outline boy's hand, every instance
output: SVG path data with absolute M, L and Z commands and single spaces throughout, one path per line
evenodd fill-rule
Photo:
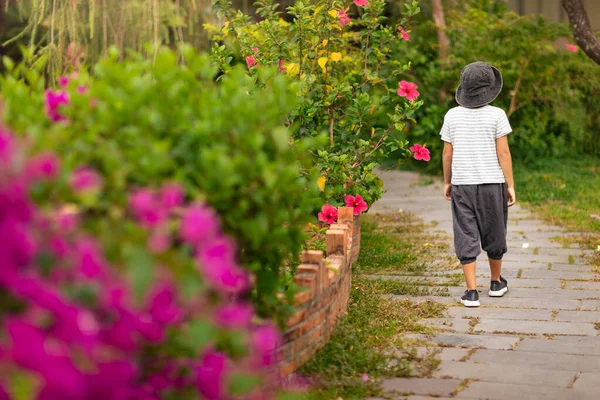
M 451 193 L 452 185 L 450 184 L 445 184 L 444 195 L 445 199 L 450 201 L 451 199 Z
M 508 200 L 508 207 L 510 207 L 516 203 L 516 196 L 514 187 L 509 187 L 507 188 Z

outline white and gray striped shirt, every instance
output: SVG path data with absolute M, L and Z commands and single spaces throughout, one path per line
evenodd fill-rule
M 509 134 L 512 130 L 505 112 L 501 109 L 490 105 L 472 109 L 459 106 L 451 109 L 446 113 L 440 134 L 443 141 L 451 143 L 453 147 L 452 170 L 452 177 L 451 184 L 456 185 L 472 185 L 494 183 L 505 183 L 505 178 L 499 163 L 496 148 L 496 139 Z

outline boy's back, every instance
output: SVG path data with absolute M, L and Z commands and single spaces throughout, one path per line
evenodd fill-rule
M 499 162 L 496 147 L 496 139 L 509 134 L 512 130 L 506 115 L 502 109 L 489 105 L 478 108 L 467 108 L 460 106 L 450 109 L 445 116 L 441 132 L 442 140 L 451 143 L 453 147 L 452 168 L 452 175 L 451 184 L 456 185 L 473 185 L 495 183 L 505 183 L 505 178 Z

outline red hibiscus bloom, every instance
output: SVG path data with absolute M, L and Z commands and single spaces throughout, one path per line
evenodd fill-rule
M 354 0 L 354 4 L 359 7 L 368 6 L 369 4 L 368 0 Z
M 368 209 L 368 205 L 364 200 L 361 195 L 357 194 L 356 196 L 349 195 L 344 198 L 347 207 L 353 207 L 353 213 L 354 215 L 358 215 L 360 214 Z
M 351 23 L 351 19 L 348 16 L 345 11 L 338 11 L 337 18 L 338 16 L 339 23 L 342 27 L 346 25 Z
M 577 46 L 572 44 L 566 44 L 565 47 L 567 51 L 571 52 L 576 53 L 578 50 Z
M 407 31 L 401 26 L 399 26 L 398 29 L 400 31 L 402 39 L 406 41 L 410 41 L 410 39 Z
M 323 222 L 325 222 L 329 224 L 331 224 L 335 223 L 338 217 L 338 212 L 337 208 L 329 204 L 325 204 L 322 208 L 320 213 L 318 213 L 318 219 Z
M 398 95 L 402 97 L 406 97 L 409 101 L 411 101 L 418 97 L 420 94 L 417 90 L 418 86 L 415 83 L 402 80 L 402 81 L 399 82 L 399 86 L 400 86 L 397 92 Z
M 417 161 L 418 160 L 430 161 L 430 153 L 429 149 L 425 148 L 425 147 L 418 144 L 414 144 L 413 146 L 409 148 L 410 151 L 414 153 L 414 157 Z
M 255 59 L 253 55 L 249 56 L 247 56 L 246 59 L 247 64 L 248 68 L 250 68 L 256 65 L 257 65 L 257 61 Z

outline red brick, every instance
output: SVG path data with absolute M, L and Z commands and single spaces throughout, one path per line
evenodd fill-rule
M 294 297 L 294 306 L 296 306 L 300 305 L 309 301 L 311 297 L 311 293 L 310 292 L 305 290 L 296 294 Z
M 297 311 L 289 317 L 288 316 L 287 323 L 287 327 L 289 328 L 296 325 L 302 321 L 306 316 L 308 311 L 304 308 Z
M 348 237 L 345 230 L 336 230 L 330 229 L 326 231 L 326 242 L 327 252 L 328 256 L 335 255 L 339 255 L 344 256 L 348 250 Z
M 308 250 L 303 252 L 302 251 L 300 259 L 302 263 L 305 264 L 313 264 L 320 265 L 323 259 L 323 252 L 321 251 L 312 250 Z

